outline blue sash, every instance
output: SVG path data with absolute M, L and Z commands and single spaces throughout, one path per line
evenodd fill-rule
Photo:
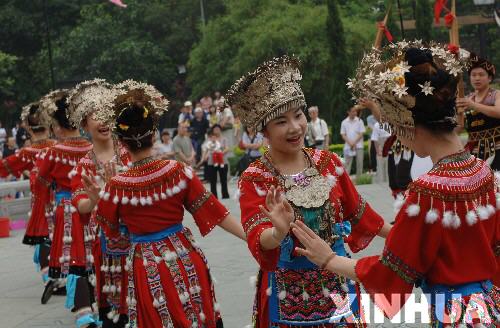
M 175 225 L 160 231 L 152 233 L 141 235 L 130 233 L 130 238 L 131 242 L 136 243 L 142 243 L 155 242 L 160 241 L 178 232 L 182 231 L 184 225 L 180 224 L 175 224 Z
M 71 191 L 65 190 L 60 190 L 55 193 L 55 197 L 56 205 L 57 206 L 60 204 L 63 199 L 70 200 L 71 200 L 72 195 Z

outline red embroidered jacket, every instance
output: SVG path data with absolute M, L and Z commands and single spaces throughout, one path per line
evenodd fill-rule
M 40 154 L 48 148 L 54 145 L 57 142 L 54 140 L 47 139 L 38 142 L 34 142 L 32 145 L 21 148 L 17 153 L 12 155 L 5 158 L 0 161 L 0 177 L 7 177 L 8 175 L 12 175 L 18 178 L 21 176 L 24 171 L 32 171 L 38 158 Z

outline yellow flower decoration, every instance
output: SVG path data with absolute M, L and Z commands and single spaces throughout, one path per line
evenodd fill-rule
M 402 75 L 395 77 L 394 80 L 398 85 L 402 87 L 405 86 L 405 80 L 404 75 Z
M 119 124 L 120 129 L 124 131 L 127 131 L 129 128 L 129 126 L 124 124 Z
M 144 106 L 144 109 L 143 118 L 147 118 L 148 116 L 149 111 L 148 110 L 146 106 Z

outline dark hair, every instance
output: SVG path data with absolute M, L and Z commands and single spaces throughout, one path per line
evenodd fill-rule
M 62 128 L 69 130 L 76 130 L 77 128 L 72 125 L 69 120 L 67 116 L 68 105 L 67 101 L 67 97 L 66 96 L 54 102 L 56 103 L 57 109 L 53 114 L 53 117 Z
M 39 133 L 44 132 L 46 131 L 46 127 L 42 125 L 41 124 L 39 117 L 37 114 L 39 107 L 39 105 L 33 105 L 31 106 L 30 107 L 29 112 L 26 118 L 26 122 L 29 128 L 35 133 Z
M 410 95 L 415 97 L 415 105 L 411 110 L 416 125 L 421 125 L 431 130 L 438 131 L 451 132 L 458 125 L 455 118 L 456 114 L 455 102 L 458 78 L 450 74 L 445 70 L 439 68 L 434 61 L 430 50 L 423 50 L 416 48 L 411 48 L 406 51 L 405 59 L 411 67 L 409 72 L 405 73 L 405 80 L 406 86 Z M 425 95 L 420 85 L 424 84 L 430 82 L 430 86 L 434 88 L 432 94 Z
M 127 145 L 128 149 L 132 152 L 134 152 L 152 147 L 153 143 L 153 136 L 156 125 L 154 114 L 149 111 L 142 102 L 138 101 L 134 101 L 136 102 L 124 104 L 116 120 L 116 128 L 118 139 Z

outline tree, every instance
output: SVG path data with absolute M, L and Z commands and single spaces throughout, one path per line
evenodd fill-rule
M 416 22 L 416 38 L 424 40 L 422 41 L 428 42 L 432 40 L 432 28 L 433 14 L 431 9 L 432 5 L 429 0 L 416 0 L 415 16 Z
M 350 61 L 347 55 L 346 43 L 344 35 L 344 31 L 342 22 L 340 18 L 338 4 L 336 0 L 327 0 L 328 15 L 326 22 L 326 29 L 331 61 L 330 66 L 330 70 L 332 74 L 329 82 L 331 91 L 329 100 L 330 102 L 329 106 L 330 122 L 334 124 L 333 131 L 339 131 L 339 127 L 346 110 L 349 106 L 350 100 L 350 96 L 346 86 L 347 80 L 350 72 L 348 62 Z M 338 133 L 335 137 L 338 139 Z

